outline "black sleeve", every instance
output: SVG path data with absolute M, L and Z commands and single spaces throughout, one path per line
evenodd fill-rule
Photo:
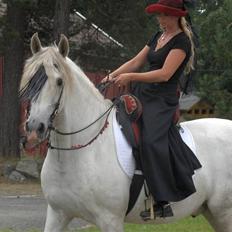
M 153 35 L 149 41 L 148 41 L 146 45 L 150 47 L 151 47 L 151 45 L 155 42 L 153 41 L 157 40 L 158 36 L 159 36 L 160 32 L 158 32 L 154 34 Z
M 180 49 L 184 51 L 186 51 L 184 52 L 188 55 L 191 51 L 191 43 L 188 37 L 186 37 L 188 36 L 184 34 L 181 36 L 177 37 L 173 45 L 173 49 Z

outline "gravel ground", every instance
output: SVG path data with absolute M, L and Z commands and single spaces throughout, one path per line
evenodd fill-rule
M 47 206 L 41 190 L 40 183 L 38 182 L 16 183 L 11 183 L 0 176 L 0 229 L 11 229 L 18 232 L 25 231 L 32 229 L 37 229 L 42 231 L 44 227 L 46 215 L 46 210 Z M 90 225 L 80 219 L 74 219 L 69 226 L 70 229 L 79 229 Z
M 46 203 L 42 196 L 35 196 L 25 195 L 23 196 L 0 196 L 0 229 L 4 229 L 6 228 L 11 229 L 14 231 L 22 231 L 32 229 L 38 229 L 42 230 L 44 226 L 45 222 L 46 212 Z M 79 229 L 88 226 L 86 222 L 80 219 L 74 219 L 70 224 L 69 229 Z

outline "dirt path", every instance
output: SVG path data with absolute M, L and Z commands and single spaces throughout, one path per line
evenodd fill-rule
M 28 181 L 24 183 L 14 183 L 6 180 L 5 178 L 1 177 L 0 178 L 0 196 L 15 195 L 42 195 L 42 192 L 40 184 L 38 181 Z

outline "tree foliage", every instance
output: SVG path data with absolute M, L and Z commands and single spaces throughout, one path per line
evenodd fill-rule
M 130 57 L 136 53 L 143 47 L 150 37 L 157 29 L 156 21 L 153 16 L 149 16 L 145 13 L 146 1 L 137 1 L 129 0 L 125 1 L 121 0 L 117 1 L 90 0 L 86 1 L 84 0 L 80 0 L 77 4 L 74 0 L 72 7 L 83 14 L 92 22 L 93 22 L 104 30 L 127 48 L 128 57 Z
M 232 17 L 231 13 L 232 7 L 232 2 L 229 0 L 223 0 L 225 1 L 216 2 L 214 6 L 210 5 L 209 9 L 200 14 L 197 19 L 199 24 L 201 43 L 199 58 L 198 77 L 197 85 L 201 96 L 211 101 L 215 106 L 218 117 L 228 118 L 232 119 L 232 70 L 232 46 L 231 42 L 232 38 Z

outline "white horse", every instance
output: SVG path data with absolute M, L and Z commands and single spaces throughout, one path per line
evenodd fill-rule
M 203 214 L 217 232 L 232 232 L 232 144 L 231 140 L 232 130 L 232 121 L 220 119 L 205 119 L 186 122 L 182 124 L 191 131 L 196 147 L 196 154 L 203 167 L 197 171 L 193 177 L 197 191 L 185 200 L 171 204 L 175 216 L 165 219 L 157 218 L 148 222 L 144 222 L 139 215 L 144 209 L 145 193 L 142 191 L 132 211 L 125 218 L 129 197 L 129 191 L 131 180 L 122 169 L 117 159 L 115 139 L 113 131 L 113 122 L 115 111 L 114 107 L 109 113 L 108 126 L 104 125 L 107 115 L 105 115 L 90 127 L 79 133 L 63 136 L 52 130 L 50 134 L 50 141 L 53 146 L 61 148 L 69 148 L 75 144 L 86 144 L 102 130 L 101 134 L 89 145 L 76 150 L 65 150 L 49 149 L 42 169 L 41 180 L 43 192 L 48 204 L 45 232 L 61 232 L 74 217 L 79 217 L 96 225 L 104 232 L 123 232 L 124 221 L 134 223 L 169 223 L 191 215 Z M 58 46 L 42 47 L 38 36 L 34 35 L 31 40 L 31 48 L 33 55 L 26 63 L 21 83 L 21 88 L 34 76 L 43 64 L 47 79 L 38 92 L 32 100 L 30 113 L 27 123 L 27 131 L 35 131 L 42 140 L 46 136 L 50 123 L 60 131 L 70 132 L 84 128 L 98 118 L 111 107 L 112 102 L 103 98 L 102 96 L 77 65 L 68 58 L 69 45 L 67 39 L 62 35 Z

